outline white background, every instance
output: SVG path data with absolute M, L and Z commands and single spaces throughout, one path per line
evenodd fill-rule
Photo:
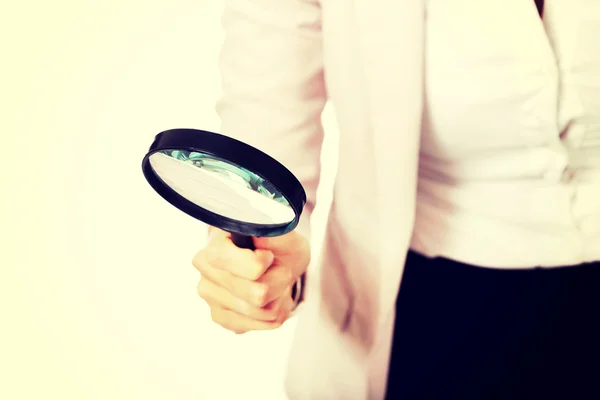
M 133 399 L 283 399 L 283 373 L 294 325 L 293 320 L 277 331 L 236 336 L 211 323 L 206 305 L 196 295 L 197 274 L 190 261 L 205 242 L 205 225 L 176 210 L 154 193 L 141 174 L 141 160 L 156 133 L 168 128 L 189 127 L 219 131 L 219 123 L 213 107 L 220 94 L 217 58 L 223 35 L 220 24 L 222 0 L 197 0 L 151 1 L 133 0 L 28 2 L 22 1 L 0 7 L 1 72 L 0 77 L 1 168 L 0 201 L 0 400 L 27 399 Z M 315 214 L 315 238 L 318 243 L 324 219 L 335 157 L 328 156 L 319 206 Z M 327 133 L 336 132 L 329 108 L 324 116 Z

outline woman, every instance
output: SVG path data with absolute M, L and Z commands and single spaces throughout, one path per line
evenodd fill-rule
M 411 399 L 571 399 L 600 398 L 599 372 L 600 236 L 600 45 L 600 2 L 593 0 L 553 0 L 544 5 L 528 0 L 276 0 L 227 0 L 224 21 L 226 36 L 221 59 L 224 95 L 218 106 L 224 133 L 258 147 L 287 165 L 304 184 L 309 199 L 298 228 L 286 237 L 255 239 L 256 252 L 234 248 L 226 234 L 212 228 L 208 245 L 193 260 L 201 275 L 199 294 L 210 304 L 213 320 L 235 332 L 276 328 L 289 317 L 295 292 L 304 287 L 287 382 L 289 399 L 379 399 L 388 398 Z M 339 156 L 333 197 L 322 254 L 309 270 L 309 218 L 315 205 L 322 134 L 320 115 L 328 98 L 334 105 L 340 131 Z

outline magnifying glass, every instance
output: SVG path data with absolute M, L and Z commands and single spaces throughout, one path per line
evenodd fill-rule
M 272 157 L 253 147 L 235 139 L 215 133 L 193 129 L 173 129 L 158 133 L 142 163 L 143 174 L 148 182 L 159 195 L 178 209 L 203 222 L 231 233 L 233 243 L 242 248 L 254 249 L 252 237 L 269 237 L 282 235 L 291 231 L 297 226 L 306 200 L 306 194 L 300 182 L 289 170 Z

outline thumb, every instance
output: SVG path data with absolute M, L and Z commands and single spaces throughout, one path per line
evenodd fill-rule
M 278 256 L 295 253 L 304 251 L 305 249 L 309 249 L 309 243 L 303 236 L 293 231 L 284 235 L 273 237 L 258 237 L 254 238 L 254 242 L 256 249 L 269 250 L 274 253 L 275 256 Z
M 259 249 L 257 248 L 254 252 L 256 257 L 258 261 L 265 269 L 265 270 L 269 268 L 273 263 L 275 256 L 271 250 L 265 249 Z

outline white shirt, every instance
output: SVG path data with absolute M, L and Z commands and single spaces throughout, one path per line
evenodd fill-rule
M 543 22 L 539 16 L 533 0 L 476 1 L 468 0 L 429 0 L 427 11 L 426 44 L 426 102 L 422 136 L 417 214 L 411 248 L 430 256 L 441 256 L 481 266 L 508 268 L 571 265 L 600 260 L 600 0 L 546 0 Z

